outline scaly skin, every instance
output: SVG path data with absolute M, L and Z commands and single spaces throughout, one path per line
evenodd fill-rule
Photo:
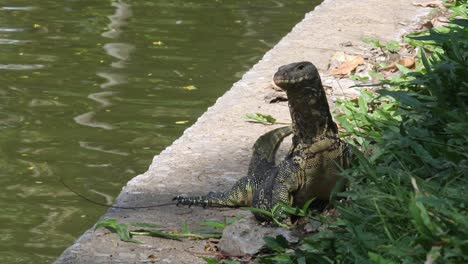
M 252 157 L 248 176 L 239 180 L 231 190 L 225 193 L 210 193 L 206 196 L 198 197 L 176 197 L 178 204 L 210 206 L 249 206 L 269 210 L 281 202 L 294 206 L 301 206 L 310 199 L 315 198 L 322 200 L 328 200 L 333 190 L 342 190 L 344 186 L 339 175 L 339 167 L 345 168 L 349 166 L 349 149 L 337 136 L 337 127 L 332 118 L 324 90 L 316 67 L 311 62 L 297 62 L 280 67 L 274 76 L 274 83 L 286 92 L 292 121 L 293 139 L 293 145 L 291 151 L 280 164 L 274 166 L 274 161 L 255 167 L 256 157 Z M 272 220 L 261 214 L 253 213 L 259 221 L 267 221 Z M 281 210 L 277 210 L 275 217 L 282 219 L 287 218 Z M 274 156 L 277 147 L 268 153 Z M 278 145 L 281 141 L 271 141 Z M 341 186 L 336 186 L 339 181 Z
M 177 204 L 192 206 L 193 205 L 207 207 L 229 207 L 252 206 L 253 196 L 261 182 L 275 170 L 275 155 L 279 146 L 285 137 L 286 137 L 292 133 L 292 126 L 284 126 L 268 132 L 258 138 L 253 147 L 253 154 L 249 166 L 247 176 L 238 180 L 230 190 L 226 192 L 211 192 L 204 196 L 186 197 L 178 196 L 173 199 L 177 201 Z

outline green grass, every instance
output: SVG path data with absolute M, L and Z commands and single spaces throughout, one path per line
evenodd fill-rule
M 162 238 L 176 240 L 181 240 L 181 238 L 201 239 L 220 238 L 222 233 L 220 232 L 210 230 L 209 232 L 204 231 L 197 233 L 192 232 L 187 224 L 184 224 L 179 232 L 174 231 L 168 232 L 165 227 L 149 223 L 132 223 L 128 224 L 120 223 L 114 218 L 109 218 L 98 221 L 95 227 L 95 230 L 99 228 L 105 228 L 114 233 L 116 233 L 121 241 L 135 243 L 142 243 L 142 242 L 133 238 L 135 236 L 149 236 Z M 227 220 L 225 218 L 223 222 L 213 221 L 201 222 L 200 225 L 206 226 L 214 228 L 222 229 L 240 219 L 242 217 L 236 217 L 236 218 Z
M 260 258 L 260 263 L 461 263 L 468 263 L 468 75 L 468 36 L 466 12 L 466 3 L 457 2 L 452 7 L 460 14 L 465 14 L 462 19 L 453 20 L 449 26 L 408 37 L 409 43 L 419 48 L 418 62 L 415 70 L 403 69 L 402 76 L 385 82 L 387 86 L 376 93 L 363 92 L 357 100 L 340 102 L 337 106 L 342 114 L 335 118 L 346 131 L 342 134 L 353 146 L 356 160 L 351 168 L 342 173 L 350 182 L 346 192 L 341 194 L 345 200 L 335 205 L 339 214 L 337 220 L 325 222 L 326 228 L 307 237 L 289 250 L 276 250 L 275 254 Z

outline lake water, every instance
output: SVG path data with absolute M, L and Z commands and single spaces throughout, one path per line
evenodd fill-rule
M 106 209 L 84 201 L 69 191 L 59 181 L 60 177 L 76 190 L 95 200 L 109 204 L 129 179 L 147 170 L 152 158 L 182 134 L 183 130 L 195 122 L 198 117 L 268 50 L 320 1 L 259 0 L 255 1 L 188 1 L 36 0 L 1 0 L 0 6 L 0 263 L 51 263 L 104 213 Z

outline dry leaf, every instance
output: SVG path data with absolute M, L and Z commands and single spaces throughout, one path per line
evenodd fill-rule
M 350 55 L 346 55 L 343 51 L 339 51 L 337 52 L 333 55 L 331 59 L 332 61 L 334 60 L 338 61 L 343 62 L 346 60 L 347 56 L 351 56 Z
M 444 7 L 441 1 L 436 0 L 434 1 L 430 1 L 415 3 L 417 2 L 413 2 L 413 5 L 418 6 L 426 7 L 430 7 L 434 8 L 435 7 L 444 8 Z
M 350 55 L 346 55 L 343 51 L 337 51 L 330 59 L 330 63 L 329 68 L 331 69 L 336 68 L 343 63 L 348 59 L 349 60 Z M 354 58 L 354 56 L 351 57 Z
M 409 56 L 411 57 L 404 57 L 400 59 L 396 62 L 392 62 L 390 65 L 380 69 L 385 71 L 390 70 L 397 69 L 396 64 L 399 64 L 407 68 L 413 68 L 415 64 L 415 57 L 413 56 Z
M 175 124 L 185 124 L 189 122 L 188 120 L 183 120 L 179 121 L 176 121 Z
M 363 58 L 359 56 L 355 56 L 355 57 L 351 59 L 346 61 L 336 68 L 333 69 L 329 72 L 333 75 L 346 75 L 353 71 L 358 65 L 364 64 L 364 60 Z
M 422 27 L 425 28 L 429 29 L 436 28 L 444 26 L 447 26 L 449 21 L 446 17 L 438 17 L 431 20 L 426 21 L 423 25 L 422 23 Z
M 189 91 L 196 90 L 197 88 L 193 85 L 190 85 L 182 87 L 182 89 Z
M 411 57 L 406 57 L 402 58 L 398 61 L 398 65 L 399 64 L 407 68 L 413 68 L 413 67 L 415 64 L 415 57 L 413 56 L 409 56 Z
M 437 17 L 439 18 L 435 18 L 431 20 L 431 22 L 434 28 L 442 27 L 443 26 L 447 26 L 449 21 L 448 20 L 447 18 L 443 17 Z
M 432 29 L 434 26 L 430 20 L 427 21 L 421 25 L 420 29 Z
M 206 242 L 204 247 L 205 251 L 210 252 L 217 252 L 219 251 L 218 244 L 219 244 L 219 240 L 217 239 L 210 239 L 207 241 Z

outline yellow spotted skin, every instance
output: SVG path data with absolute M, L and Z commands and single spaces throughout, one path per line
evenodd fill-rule
M 173 199 L 179 204 L 209 206 L 227 206 L 231 207 L 248 206 L 269 210 L 281 202 L 295 206 L 301 206 L 310 199 L 315 198 L 322 200 L 328 200 L 333 190 L 342 190 L 345 186 L 339 175 L 340 167 L 345 168 L 349 166 L 350 152 L 346 144 L 337 137 L 338 129 L 332 119 L 325 93 L 316 67 L 311 62 L 299 62 L 281 66 L 275 74 L 273 79 L 275 84 L 286 92 L 293 126 L 280 128 L 269 132 L 258 139 L 254 146 L 254 152 L 249 167 L 248 175 L 240 179 L 228 192 L 210 193 L 206 196 L 196 197 L 186 197 L 178 196 Z M 289 153 L 282 162 L 276 165 L 274 159 L 278 146 L 287 135 L 293 132 L 293 145 Z M 254 213 L 255 217 L 261 221 L 271 221 L 265 215 Z M 286 216 L 281 210 L 276 210 L 276 217 L 286 220 Z
M 230 190 L 226 192 L 211 192 L 204 196 L 200 196 L 188 197 L 178 196 L 173 199 L 179 204 L 191 206 L 216 207 L 229 207 L 252 206 L 253 197 L 259 185 L 275 171 L 275 155 L 279 146 L 285 137 L 293 133 L 292 126 L 285 126 L 270 131 L 258 138 L 253 147 L 253 154 L 249 166 L 247 176 L 238 180 Z

